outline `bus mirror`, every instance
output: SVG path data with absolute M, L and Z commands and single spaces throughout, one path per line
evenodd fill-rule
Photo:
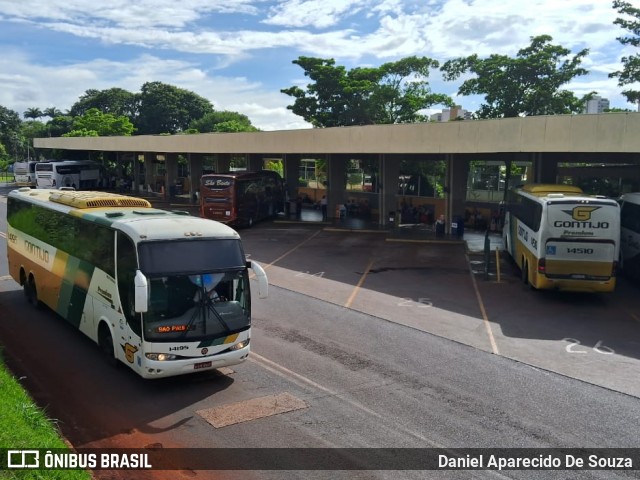
M 147 279 L 143 273 L 139 270 L 137 270 L 134 280 L 134 306 L 135 312 L 139 313 L 143 313 L 147 312 L 148 308 L 148 284 Z
M 258 298 L 268 298 L 268 281 L 267 276 L 264 270 L 256 261 L 251 261 L 247 262 L 249 267 L 254 271 L 258 285 Z

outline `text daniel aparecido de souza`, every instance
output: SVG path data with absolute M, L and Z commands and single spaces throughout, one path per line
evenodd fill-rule
M 504 456 L 492 454 L 484 455 L 449 456 L 441 454 L 438 457 L 438 468 L 445 469 L 555 469 L 634 469 L 633 458 L 629 457 L 605 457 L 592 454 L 585 456 L 566 454 L 562 455 L 542 454 L 535 456 Z

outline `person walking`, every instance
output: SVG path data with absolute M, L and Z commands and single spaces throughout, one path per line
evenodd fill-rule
M 327 219 L 327 202 L 326 195 L 323 195 L 321 200 L 320 201 L 321 210 L 322 214 L 322 219 L 325 220 Z

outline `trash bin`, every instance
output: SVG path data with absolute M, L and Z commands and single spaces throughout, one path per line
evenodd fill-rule
M 389 214 L 389 223 L 391 224 L 395 224 L 395 215 L 396 215 L 395 211 L 390 211 Z
M 459 237 L 463 237 L 464 233 L 464 222 L 463 218 L 459 217 L 456 217 L 455 221 L 451 224 L 451 232 L 453 236 Z

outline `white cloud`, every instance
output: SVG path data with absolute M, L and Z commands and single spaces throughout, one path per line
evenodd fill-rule
M 117 87 L 136 93 L 146 81 L 159 81 L 192 91 L 210 100 L 218 110 L 233 110 L 247 115 L 255 126 L 264 130 L 274 130 L 286 128 L 309 128 L 308 124 L 285 108 L 290 99 L 279 92 L 271 92 L 259 83 L 240 77 L 211 76 L 196 65 L 178 60 L 165 60 L 149 55 L 145 55 L 126 62 L 120 62 L 98 59 L 89 62 L 55 67 L 34 64 L 29 58 L 19 53 L 9 51 L 0 57 L 0 72 L 13 72 L 9 74 L 0 74 L 0 104 L 21 114 L 30 107 L 46 108 L 52 106 L 67 111 L 89 89 L 100 90 Z
M 28 51 L 29 40 L 0 37 L 3 52 L 0 63 L 0 104 L 21 112 L 33 106 L 69 108 L 86 89 L 119 87 L 136 92 L 144 82 L 155 80 L 187 88 L 211 99 L 215 106 L 247 114 L 262 129 L 288 128 L 292 125 L 308 126 L 285 107 L 292 100 L 275 89 L 270 92 L 261 81 L 263 73 L 251 68 L 250 58 L 261 51 L 278 49 L 284 52 L 280 64 L 275 58 L 270 75 L 286 70 L 288 77 L 279 77 L 276 82 L 282 86 L 294 85 L 302 72 L 291 68 L 291 61 L 301 55 L 335 58 L 336 62 L 350 68 L 364 64 L 374 65 L 412 55 L 427 56 L 440 61 L 476 53 L 481 57 L 496 53 L 512 55 L 528 45 L 531 36 L 550 33 L 554 43 L 570 48 L 573 53 L 587 47 L 591 51 L 583 64 L 592 74 L 575 80 L 570 86 L 577 92 L 596 90 L 617 106 L 626 106 L 614 79 L 608 79 L 608 73 L 621 69 L 619 60 L 623 53 L 636 53 L 637 49 L 623 48 L 615 39 L 625 32 L 612 23 L 618 15 L 609 1 L 601 0 L 499 0 L 315 0 L 142 0 L 138 1 L 116 0 L 103 5 L 80 0 L 0 0 L 0 22 L 19 22 L 34 36 L 39 29 L 102 42 L 104 59 L 47 67 L 54 59 L 36 59 L 37 51 Z M 133 53 L 123 62 L 107 58 L 109 45 L 130 45 L 147 49 L 148 55 Z M 460 82 L 443 83 L 435 71 L 431 78 L 432 91 L 455 93 Z M 241 61 L 247 65 L 243 78 L 224 74 L 231 65 L 238 69 Z M 479 103 L 478 98 L 456 99 L 467 109 Z M 192 54 L 186 63 L 183 54 Z
M 267 24 L 278 25 L 293 27 L 303 27 L 307 26 L 317 28 L 326 28 L 334 25 L 341 21 L 344 15 L 351 16 L 359 12 L 368 2 L 365 0 L 287 0 L 270 9 L 270 15 L 263 22 Z

